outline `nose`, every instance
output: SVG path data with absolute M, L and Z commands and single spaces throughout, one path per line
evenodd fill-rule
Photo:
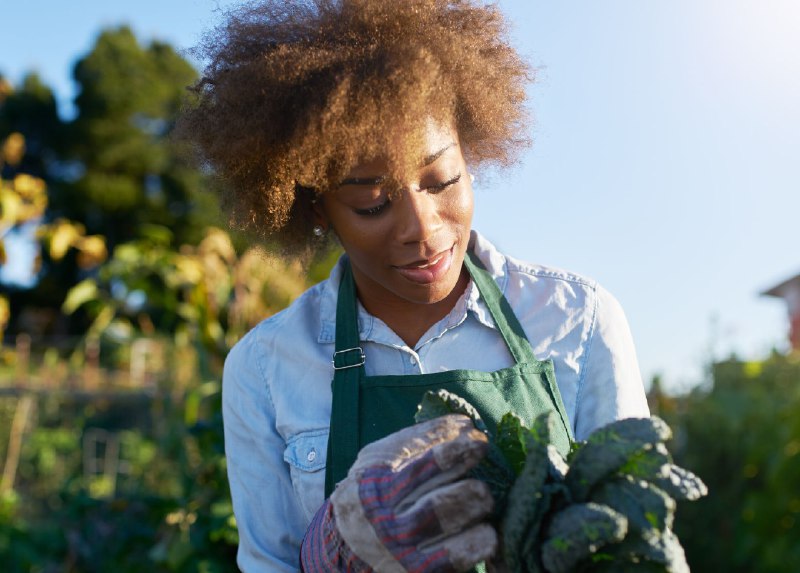
M 397 232 L 397 238 L 403 243 L 413 243 L 426 242 L 438 232 L 442 225 L 442 219 L 440 215 L 436 197 L 423 190 L 414 187 L 404 189 L 400 198 L 396 203 L 399 213 Z

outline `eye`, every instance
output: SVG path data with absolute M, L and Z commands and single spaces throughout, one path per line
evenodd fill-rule
M 435 194 L 443 191 L 449 187 L 459 182 L 461 178 L 461 173 L 458 173 L 456 176 L 442 183 L 437 184 L 427 187 L 427 191 Z
M 353 210 L 357 215 L 366 216 L 376 216 L 382 213 L 386 209 L 390 206 L 391 202 L 389 198 L 386 198 L 383 202 L 373 207 L 362 209 L 354 208 Z

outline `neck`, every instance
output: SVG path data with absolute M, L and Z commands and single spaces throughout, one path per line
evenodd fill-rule
M 449 314 L 469 283 L 470 277 L 466 267 L 463 267 L 457 283 L 448 296 L 436 303 L 423 304 L 399 300 L 375 302 L 367 302 L 359 295 L 359 299 L 366 310 L 374 316 L 380 319 L 407 344 L 410 348 L 414 348 L 421 338 L 431 327 Z

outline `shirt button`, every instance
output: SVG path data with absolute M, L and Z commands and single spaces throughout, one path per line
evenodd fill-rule
M 307 455 L 307 460 L 308 462 L 312 462 L 315 460 L 316 456 L 316 451 L 312 449 Z
M 410 358 L 410 364 L 412 365 L 416 365 L 417 363 L 416 357 L 412 356 Z

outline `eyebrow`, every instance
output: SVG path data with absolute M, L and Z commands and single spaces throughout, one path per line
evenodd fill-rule
M 374 177 L 366 177 L 346 178 L 339 183 L 340 186 L 349 185 L 369 185 L 371 186 L 378 185 L 384 182 L 386 178 L 385 176 L 378 176 Z M 431 165 L 434 162 L 446 152 L 449 148 L 456 146 L 456 142 L 452 142 L 441 149 L 425 158 L 423 162 L 423 166 Z
M 341 186 L 348 185 L 379 185 L 385 180 L 385 176 L 376 176 L 378 177 L 355 178 L 348 178 L 341 181 L 339 185 Z
M 433 154 L 426 157 L 423 163 L 423 166 L 427 166 L 431 164 L 444 154 L 447 150 L 456 145 L 456 142 L 452 142 L 447 145 L 438 151 Z

